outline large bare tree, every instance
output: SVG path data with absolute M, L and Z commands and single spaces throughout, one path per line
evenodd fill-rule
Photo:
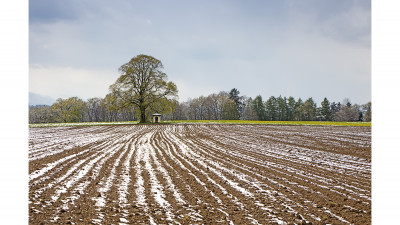
M 114 84 L 110 86 L 110 91 L 128 104 L 132 104 L 137 107 L 140 113 L 140 123 L 146 122 L 146 110 L 150 107 L 154 108 L 155 105 L 168 101 L 176 97 L 178 92 L 177 87 L 173 82 L 167 82 L 167 75 L 160 70 L 164 68 L 161 61 L 151 56 L 143 55 L 138 55 L 130 60 L 130 61 L 119 68 L 121 75 Z

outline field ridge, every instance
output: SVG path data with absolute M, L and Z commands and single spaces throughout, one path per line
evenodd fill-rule
M 371 224 L 371 128 L 351 126 L 290 126 L 239 124 L 172 124 L 96 126 L 34 127 L 29 129 L 29 224 L 51 223 L 88 224 L 286 224 L 292 223 L 335 224 Z

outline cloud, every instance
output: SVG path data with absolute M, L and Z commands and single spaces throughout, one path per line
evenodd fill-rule
M 253 97 L 259 94 L 265 96 L 278 95 L 307 98 L 312 97 L 319 101 L 326 97 L 333 101 L 340 101 L 350 95 L 353 101 L 362 103 L 371 100 L 371 76 L 370 59 L 371 55 L 370 48 L 360 45 L 355 45 L 349 42 L 343 42 L 318 33 L 312 33 L 302 32 L 294 29 L 274 33 L 275 37 L 269 37 L 265 33 L 258 37 L 266 42 L 257 41 L 258 45 L 246 45 L 245 40 L 232 38 L 225 43 L 218 46 L 218 57 L 207 51 L 207 48 L 203 47 L 200 53 L 204 53 L 201 58 L 196 55 L 194 50 L 188 50 L 188 54 L 180 63 L 176 65 L 177 58 L 169 58 L 165 64 L 171 79 L 177 77 L 185 84 L 183 89 L 188 89 L 189 91 L 182 90 L 181 94 L 188 96 L 195 97 L 199 89 L 203 88 L 205 94 L 214 89 L 228 91 L 232 88 L 238 88 L 242 93 Z M 210 57 L 213 60 L 208 60 L 206 56 Z M 229 32 L 225 38 L 230 37 Z
M 365 47 L 339 42 L 323 36 L 296 33 L 296 39 L 287 39 L 282 42 L 280 50 L 276 56 L 277 60 L 269 65 L 279 76 L 274 80 L 286 87 L 281 90 L 295 96 L 314 96 L 320 98 L 325 96 L 336 101 L 340 101 L 347 96 L 351 96 L 358 102 L 367 102 L 370 98 L 371 75 L 370 60 L 371 54 L 370 49 Z M 276 85 L 270 87 L 277 91 Z
M 111 86 L 119 76 L 117 72 L 104 70 L 98 70 L 78 69 L 70 67 L 47 67 L 40 65 L 31 65 L 29 69 L 30 76 L 29 83 L 29 90 L 40 95 L 46 95 L 55 99 L 60 98 L 66 98 L 76 96 L 86 99 L 93 97 L 103 97 L 108 93 L 110 84 Z
M 289 27 L 299 30 L 322 35 L 336 40 L 342 42 L 348 42 L 354 45 L 361 45 L 370 47 L 371 37 L 371 5 L 370 1 L 349 0 L 347 1 L 314 1 L 297 1 L 291 2 L 289 9 L 290 13 L 290 22 Z
M 29 3 L 29 17 L 30 23 L 38 23 L 42 22 L 49 23 L 56 22 L 62 20 L 70 20 L 79 18 L 80 12 L 79 1 L 70 0 L 68 1 L 64 1 L 42 0 L 30 0 Z
M 44 18 L 51 17 L 53 13 L 61 16 L 54 19 L 49 19 L 37 20 L 31 19 L 29 32 L 30 60 L 30 64 L 40 64 L 48 66 L 52 66 L 90 68 L 117 68 L 134 56 L 141 53 L 145 53 L 149 46 L 153 46 L 158 40 L 157 35 L 152 30 L 152 20 L 144 15 L 135 12 L 141 9 L 136 7 L 132 13 L 132 3 L 129 1 L 118 1 L 118 4 L 108 4 L 108 1 L 100 1 L 96 4 L 90 4 L 86 1 L 68 3 L 69 8 L 80 8 L 72 12 L 77 16 L 63 17 L 62 14 L 68 14 L 68 7 L 58 12 L 58 8 L 62 8 L 61 4 L 56 1 L 55 6 L 49 6 L 54 8 L 55 12 L 49 13 L 53 8 L 45 11 L 42 15 L 36 12 L 32 13 L 32 17 Z
M 212 91 L 229 90 L 234 87 L 249 96 L 270 95 L 316 96 L 328 95 L 336 99 L 347 93 L 351 99 L 356 101 L 370 98 L 370 78 L 370 5 L 362 1 L 255 1 L 251 3 L 236 1 L 175 2 L 155 1 L 151 4 L 135 1 L 120 0 L 116 2 L 99 1 L 96 5 L 84 0 L 80 2 L 71 1 L 65 10 L 55 5 L 55 11 L 63 10 L 57 19 L 39 20 L 30 23 L 30 64 L 39 64 L 48 69 L 59 69 L 62 75 L 69 68 L 82 74 L 85 79 L 95 79 L 94 71 L 116 71 L 120 66 L 139 54 L 149 54 L 161 60 L 171 81 L 177 82 L 182 100 Z M 323 87 L 327 81 L 332 82 L 331 87 L 342 85 L 345 91 L 335 92 Z M 39 75 L 34 77 L 30 80 L 41 79 Z M 70 10 L 72 15 L 62 16 Z M 79 78 L 71 77 L 79 83 Z M 76 95 L 71 90 L 69 96 Z

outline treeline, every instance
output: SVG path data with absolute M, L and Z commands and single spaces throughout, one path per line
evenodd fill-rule
M 353 104 L 347 98 L 342 102 L 331 102 L 326 98 L 318 105 L 311 97 L 304 101 L 300 98 L 296 99 L 293 97 L 271 96 L 265 102 L 261 95 L 257 96 L 253 99 L 245 96 L 239 96 L 240 92 L 236 89 L 232 89 L 229 93 L 225 92 L 221 92 L 217 94 L 211 94 L 205 97 L 203 96 L 178 104 L 173 114 L 167 119 L 180 120 L 252 120 L 277 121 L 364 121 L 368 122 L 371 121 L 371 102 L 363 105 Z
M 77 97 L 73 97 L 66 99 L 58 99 L 52 106 L 44 105 L 30 106 L 29 111 L 29 123 L 54 123 L 77 122 L 103 122 L 126 121 L 131 121 L 136 119 L 135 108 L 121 105 L 113 95 L 108 95 L 104 98 L 91 98 L 85 101 Z
M 259 95 L 254 98 L 243 96 L 239 96 L 240 92 L 235 88 L 228 92 L 224 92 L 214 93 L 207 96 L 201 96 L 181 103 L 176 100 L 162 103 L 155 108 L 150 108 L 145 111 L 148 119 L 152 113 L 157 112 L 163 114 L 163 120 L 254 120 L 279 121 L 371 121 L 371 102 L 367 103 L 363 105 L 353 104 L 347 98 L 342 102 L 331 102 L 326 98 L 318 105 L 311 97 L 304 101 L 300 98 L 296 99 L 293 97 L 272 96 L 265 100 Z M 77 97 L 73 97 L 66 99 L 59 99 L 52 105 L 31 106 L 29 112 L 29 123 L 35 123 L 79 122 L 98 122 L 131 121 L 138 120 L 140 116 L 138 109 L 131 105 L 122 102 L 116 97 L 109 93 L 105 98 L 91 98 L 85 101 Z

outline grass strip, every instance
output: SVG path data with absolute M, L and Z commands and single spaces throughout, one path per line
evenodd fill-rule
M 277 125 L 303 125 L 326 126 L 364 126 L 371 127 L 371 122 L 346 122 L 324 121 L 261 121 L 239 120 L 175 120 L 171 121 L 163 121 L 159 124 L 254 124 Z M 49 123 L 33 124 L 29 124 L 29 127 L 45 127 L 68 126 L 86 126 L 109 125 L 130 125 L 139 124 L 138 121 L 125 121 L 121 122 L 94 122 L 72 123 Z M 151 122 L 146 124 L 152 124 Z
M 260 121 L 240 120 L 178 120 L 174 121 L 164 121 L 164 123 L 181 124 L 190 123 L 211 124 L 257 124 L 278 125 L 309 125 L 330 126 L 371 126 L 371 122 L 347 122 L 325 121 Z

